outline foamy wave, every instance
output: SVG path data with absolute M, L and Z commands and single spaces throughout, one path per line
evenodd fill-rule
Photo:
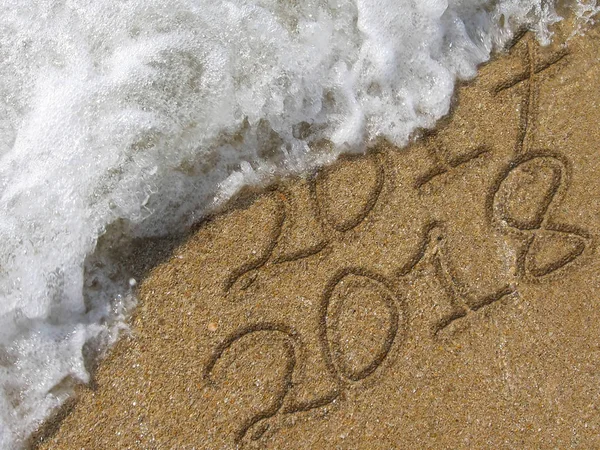
M 474 76 L 479 65 L 520 26 L 530 26 L 544 42 L 549 39 L 548 25 L 558 20 L 552 3 L 541 0 L 318 0 L 281 2 L 276 0 L 133 0 L 128 2 L 68 0 L 0 1 L 0 267 L 0 448 L 19 447 L 50 411 L 71 395 L 73 382 L 88 380 L 84 351 L 104 349 L 114 338 L 132 301 L 127 277 L 109 253 L 96 249 L 100 237 L 118 246 L 121 239 L 168 234 L 186 227 L 245 185 L 264 182 L 276 175 L 302 172 L 334 160 L 340 152 L 361 151 L 379 135 L 403 146 L 417 127 L 431 127 L 448 111 L 455 81 Z

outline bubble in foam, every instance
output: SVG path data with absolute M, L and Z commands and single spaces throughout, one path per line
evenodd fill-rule
M 0 276 L 0 448 L 18 448 L 47 415 L 71 394 L 73 383 L 87 381 L 86 355 L 93 355 L 113 342 L 135 302 L 130 293 L 137 283 L 125 268 L 132 239 L 173 233 L 188 226 L 245 185 L 263 182 L 278 174 L 297 173 L 334 160 L 341 151 L 359 151 L 380 135 L 403 146 L 417 127 L 430 127 L 448 111 L 455 79 L 473 77 L 478 66 L 522 24 L 536 30 L 543 41 L 550 37 L 546 26 L 558 20 L 551 3 L 540 0 L 316 0 L 283 2 L 272 0 L 85 1 L 81 0 L 4 0 L 0 5 Z

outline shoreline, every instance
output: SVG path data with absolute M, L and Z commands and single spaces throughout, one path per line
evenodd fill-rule
M 460 402 L 471 403 L 482 417 L 493 417 L 494 403 L 466 390 L 466 381 L 446 392 L 453 374 L 474 366 L 465 376 L 489 394 L 502 387 L 497 404 L 510 405 L 504 397 L 526 400 L 529 387 L 525 376 L 515 371 L 521 391 L 504 379 L 507 372 L 485 362 L 486 351 L 501 351 L 498 342 L 515 335 L 516 348 L 527 348 L 527 337 L 548 344 L 534 332 L 536 323 L 555 330 L 553 318 L 536 319 L 519 309 L 524 295 L 570 298 L 574 284 L 597 263 L 589 216 L 587 226 L 569 224 L 568 216 L 587 217 L 581 208 L 599 193 L 576 184 L 576 200 L 552 184 L 553 177 L 579 170 L 597 171 L 592 154 L 589 163 L 555 163 L 551 153 L 535 153 L 544 144 L 551 144 L 561 135 L 541 117 L 534 117 L 536 137 L 523 127 L 523 99 L 539 94 L 508 93 L 502 106 L 490 111 L 485 102 L 493 102 L 493 96 L 482 97 L 488 87 L 506 85 L 506 74 L 523 63 L 523 55 L 506 54 L 484 65 L 475 79 L 457 87 L 451 115 L 411 145 L 396 152 L 383 143 L 364 156 L 344 157 L 312 180 L 292 179 L 234 200 L 223 212 L 202 221 L 187 238 L 156 245 L 165 262 L 155 266 L 155 255 L 145 257 L 143 267 L 150 275 L 140 285 L 140 302 L 131 319 L 133 337 L 121 338 L 98 368 L 96 388 L 77 387 L 79 398 L 48 425 L 55 433 L 41 432 L 33 436 L 33 448 L 74 448 L 79 445 L 148 446 L 158 441 L 165 445 L 192 445 L 190 432 L 202 425 L 208 442 L 201 445 L 232 445 L 257 435 L 248 445 L 269 444 L 275 447 L 292 438 L 298 447 L 319 445 L 319 433 L 305 434 L 313 427 L 338 438 L 347 430 L 360 429 L 386 441 L 385 429 L 368 425 L 383 419 L 369 407 L 371 397 L 382 401 L 400 381 L 410 386 L 410 373 L 396 365 L 412 354 L 410 369 L 428 373 L 429 382 L 418 386 L 426 392 L 435 377 L 446 380 L 436 393 L 445 401 L 413 399 L 409 415 L 415 423 L 396 423 L 398 437 L 412 435 L 416 444 L 457 443 L 450 434 L 433 435 L 430 413 L 421 411 L 426 406 L 440 412 L 446 429 L 456 431 L 448 416 L 454 404 L 461 420 L 471 425 Z M 504 232 L 487 224 L 507 175 L 502 168 L 527 163 L 525 158 L 510 163 L 515 147 L 504 143 L 531 140 L 530 159 L 541 158 L 540 170 L 550 178 L 532 181 L 553 194 L 541 217 L 512 205 L 499 207 L 519 231 Z M 362 311 L 361 321 L 337 310 L 332 321 L 344 337 L 326 352 L 315 336 L 329 335 L 317 325 L 304 323 L 302 317 L 311 317 L 310 303 L 318 302 L 323 289 L 328 292 L 324 310 L 350 300 L 360 312 L 360 295 L 374 299 L 375 312 Z M 581 83 L 571 68 L 574 62 L 557 60 L 551 49 L 535 49 L 544 70 L 533 65 L 531 78 L 549 83 L 556 102 L 571 103 L 560 95 Z M 526 257 L 533 241 L 524 250 L 519 246 L 525 235 L 541 240 L 558 233 L 569 233 L 578 254 L 567 252 L 559 268 L 549 255 Z M 287 299 L 299 297 L 297 290 L 308 282 L 332 288 L 308 289 L 308 302 L 291 307 L 288 301 L 278 304 L 276 313 L 239 307 L 257 299 L 264 306 L 275 294 Z M 233 396 L 241 402 L 231 412 L 223 407 L 224 394 L 206 380 L 215 365 L 235 387 Z M 597 26 L 586 38 L 573 38 L 574 54 L 586 61 L 592 74 L 599 70 L 585 57 L 599 52 Z M 564 374 L 544 366 L 538 358 L 499 356 L 499 364 L 541 364 L 543 374 L 559 380 Z M 464 256 L 479 262 L 479 253 L 489 257 L 482 266 L 462 271 L 461 257 L 445 255 L 445 246 L 461 248 Z M 547 95 L 541 108 L 579 140 L 583 132 L 569 125 L 568 112 L 549 110 Z M 382 407 L 390 418 L 405 410 L 406 395 L 396 393 L 397 399 Z M 464 212 L 464 195 L 492 205 L 489 211 Z M 143 398 L 155 393 L 158 405 L 151 405 L 138 395 L 146 370 L 157 385 L 146 388 Z M 129 420 L 128 411 L 118 405 L 125 398 L 137 399 L 137 417 L 151 418 Z M 561 229 L 548 218 L 552 201 L 569 205 L 559 213 Z M 374 366 L 362 349 L 350 345 L 359 339 L 379 356 Z M 247 394 L 253 376 L 274 389 Z M 445 330 L 452 321 L 454 329 L 439 342 L 430 336 L 431 327 Z M 496 194 L 479 195 L 476 189 L 488 189 L 490 175 L 500 180 Z M 543 71 L 553 65 L 576 80 L 561 85 L 560 75 Z M 492 428 L 497 444 L 509 438 L 501 425 Z M 537 442 L 533 429 L 520 430 L 522 440 Z M 523 268 L 507 259 L 520 251 L 524 252 Z M 338 287 L 339 281 L 347 278 L 359 295 Z M 286 336 L 260 338 L 266 332 L 288 330 Z M 216 354 L 213 346 L 227 341 L 227 336 L 238 336 Z M 525 335 L 513 325 L 520 320 L 530 325 Z M 428 432 L 420 433 L 414 429 L 425 416 Z M 258 361 L 267 372 L 256 374 L 250 361 Z M 246 335 L 237 331 L 249 321 L 255 324 Z M 295 335 L 310 335 L 299 350 Z M 267 405 L 259 412 L 246 411 L 261 401 Z M 245 375 L 227 373 L 228 366 L 240 368 Z M 545 309 L 534 300 L 526 300 L 532 309 Z M 249 418 L 236 425 L 234 417 L 245 413 Z M 159 340 L 171 335 L 173 348 Z M 222 368 L 218 363 L 223 355 L 231 359 Z M 180 405 L 182 417 L 169 417 Z M 354 445 L 366 443 L 354 432 Z M 124 421 L 125 433 L 114 435 Z M 380 336 L 377 329 L 388 329 L 388 336 Z M 550 276 L 546 286 L 536 278 Z M 483 443 L 471 432 L 471 443 Z M 509 314 L 496 314 L 503 304 Z M 378 255 L 382 247 L 393 256 Z M 267 341 L 272 348 L 256 350 Z M 201 410 L 204 404 L 212 405 L 213 411 Z M 426 300 L 444 298 L 431 306 Z M 543 397 L 542 407 L 554 404 Z M 435 357 L 452 362 L 439 365 Z M 580 319 L 584 309 L 571 313 Z M 590 350 L 588 364 L 597 358 Z M 520 109 L 520 118 L 508 113 Z M 410 284 L 416 292 L 403 292 Z M 586 130 L 592 140 L 598 133 Z M 317 355 L 330 352 L 324 361 Z M 403 233 L 389 232 L 398 226 Z M 408 297 L 396 304 L 395 297 Z

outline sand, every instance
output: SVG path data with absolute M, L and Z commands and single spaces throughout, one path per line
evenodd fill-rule
M 139 286 L 140 303 L 131 321 L 131 333 L 123 338 L 96 370 L 92 386 L 78 388 L 78 398 L 36 436 L 34 445 L 42 449 L 340 448 L 364 449 L 421 448 L 600 448 L 600 256 L 596 248 L 600 238 L 600 32 L 596 29 L 565 44 L 566 30 L 552 47 L 542 49 L 528 34 L 519 38 L 509 52 L 482 68 L 479 78 L 459 89 L 453 113 L 433 132 L 428 132 L 406 149 L 396 149 L 382 141 L 365 156 L 349 157 L 309 178 L 283 181 L 204 223 L 182 245 L 163 244 L 164 261 L 158 260 Z

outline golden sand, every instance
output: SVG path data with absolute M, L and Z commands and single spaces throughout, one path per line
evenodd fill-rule
M 365 156 L 348 158 L 310 178 L 284 182 L 262 193 L 250 204 L 204 223 L 141 283 L 131 335 L 121 340 L 96 372 L 92 386 L 79 389 L 78 400 L 36 438 L 40 448 L 64 449 L 255 448 L 515 448 L 600 448 L 600 239 L 600 35 L 597 29 L 564 44 L 542 49 L 527 35 L 516 42 L 509 53 L 482 68 L 478 78 L 458 91 L 457 103 L 449 119 L 405 150 L 381 144 Z

